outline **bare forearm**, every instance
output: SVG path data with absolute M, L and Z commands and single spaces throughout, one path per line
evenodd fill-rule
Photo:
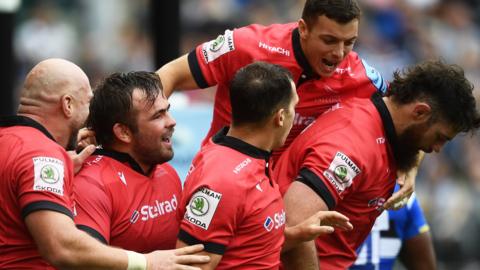
M 281 257 L 284 269 L 289 270 L 301 269 L 304 270 L 318 270 L 319 268 L 318 259 L 314 242 L 310 240 L 309 242 L 305 242 L 297 245 L 293 248 L 286 252 L 282 253 Z
M 104 245 L 84 232 L 77 229 L 71 219 L 67 215 L 52 211 L 37 211 L 27 216 L 25 220 L 30 232 L 35 240 L 39 251 L 42 257 L 58 268 L 62 269 L 66 268 L 71 269 L 126 269 L 128 264 L 128 258 L 126 252 L 122 250 Z

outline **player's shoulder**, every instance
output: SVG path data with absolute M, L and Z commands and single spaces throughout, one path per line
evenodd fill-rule
M 236 192 L 241 192 L 245 187 L 245 180 L 251 179 L 252 174 L 251 171 L 258 167 L 258 160 L 254 158 L 239 152 L 229 147 L 213 144 L 211 144 L 206 146 L 194 160 L 187 176 L 186 185 L 206 185 L 220 190 Z
M 168 163 L 166 162 L 155 166 L 153 173 L 153 178 L 159 180 L 163 183 L 166 183 L 168 179 L 169 180 L 175 184 L 177 184 L 181 187 L 181 181 L 179 176 L 176 170 Z
M 236 45 L 237 43 L 239 48 L 253 48 L 264 49 L 271 44 L 277 46 L 282 45 L 285 43 L 291 44 L 291 37 L 292 31 L 299 25 L 296 23 L 288 23 L 286 24 L 273 24 L 269 25 L 253 24 L 239 28 L 234 29 L 232 33 Z M 269 44 L 264 43 L 267 39 Z
M 348 75 L 353 77 L 358 84 L 361 85 L 365 82 L 370 82 L 376 89 L 376 90 L 384 94 L 387 92 L 388 84 L 379 70 L 372 65 L 365 59 L 360 56 L 357 52 L 351 51 L 347 56 L 344 62 L 345 67 L 337 69 L 337 72 Z
M 90 182 L 96 182 L 102 185 L 106 185 L 118 177 L 117 176 L 118 173 L 112 165 L 113 159 L 107 156 L 99 154 L 93 154 L 84 161 L 82 168 L 79 172 L 75 177 L 77 179 L 82 179 L 87 180 Z

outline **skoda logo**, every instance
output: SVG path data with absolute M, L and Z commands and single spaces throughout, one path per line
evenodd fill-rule
M 206 214 L 208 214 L 207 213 L 209 209 L 209 203 L 207 199 L 205 197 L 201 196 L 197 196 L 192 199 L 190 204 L 189 206 L 192 213 L 197 216 L 202 216 Z

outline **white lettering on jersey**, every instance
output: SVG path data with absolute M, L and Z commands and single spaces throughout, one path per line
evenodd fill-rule
M 295 113 L 294 122 L 293 120 L 293 125 L 307 126 L 314 122 L 315 121 L 315 117 L 311 116 L 303 116 L 298 113 Z
M 48 157 L 35 157 L 32 158 L 34 166 L 34 181 L 33 190 L 42 191 L 46 191 L 54 193 L 63 196 L 64 190 L 64 162 L 56 158 Z
M 172 199 L 171 200 L 161 201 L 161 202 L 157 200 L 154 201 L 153 205 L 149 205 L 149 204 L 141 206 L 140 208 L 141 218 L 142 221 L 146 221 L 150 219 L 154 219 L 168 213 L 170 213 L 176 210 L 178 205 L 176 195 L 173 195 Z M 135 215 L 136 209 L 132 215 L 132 219 Z M 135 220 L 138 219 L 138 215 Z
M 249 158 L 247 158 L 244 160 L 234 168 L 233 172 L 236 174 L 237 174 L 244 168 L 249 164 L 251 163 L 251 159 Z
M 343 153 L 338 151 L 335 155 L 328 169 L 324 171 L 323 175 L 333 184 L 336 189 L 338 193 L 341 193 L 348 187 L 352 184 L 353 180 L 357 175 L 361 173 L 361 171 L 358 167 L 348 156 Z
M 233 31 L 227 29 L 224 34 L 225 35 L 220 35 L 214 40 L 204 43 L 202 47 L 202 53 L 206 64 L 210 63 L 222 55 L 231 51 L 235 50 L 233 35 Z
M 260 41 L 258 45 L 260 49 L 261 48 L 267 50 L 270 52 L 277 53 L 287 56 L 290 56 L 290 51 L 286 49 L 280 47 L 272 46 L 269 45 Z
M 126 179 L 123 172 L 118 172 L 118 175 L 120 179 L 124 185 L 127 185 Z
M 217 207 L 221 199 L 222 194 L 207 188 L 203 187 L 193 194 L 187 207 L 185 212 L 184 219 L 197 226 L 206 230 L 208 229 Z

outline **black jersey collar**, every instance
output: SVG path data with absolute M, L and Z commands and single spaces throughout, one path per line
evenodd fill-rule
M 313 70 L 306 57 L 302 49 L 300 40 L 300 36 L 298 27 L 292 30 L 292 45 L 294 53 L 296 60 L 299 65 L 303 70 L 302 76 L 305 75 L 306 77 L 301 79 L 310 79 L 316 77 L 318 77 Z
M 252 157 L 258 159 L 264 159 L 267 161 L 270 159 L 271 152 L 266 151 L 256 147 L 241 140 L 230 136 L 225 135 L 228 133 L 229 127 L 223 127 L 217 134 L 213 136 L 212 141 L 217 144 L 231 148 L 244 154 Z
M 386 134 L 387 139 L 394 153 L 396 152 L 398 148 L 397 137 L 395 129 L 391 115 L 379 92 L 375 92 L 371 97 L 371 99 L 374 105 L 378 111 L 382 120 L 383 124 Z
M 41 132 L 50 139 L 55 142 L 57 142 L 56 141 L 52 135 L 50 134 L 46 128 L 36 121 L 28 117 L 24 116 L 16 115 L 12 115 L 14 116 L 0 116 L 0 127 L 22 126 L 26 126 L 34 128 L 40 131 Z
M 118 161 L 122 163 L 128 163 L 132 169 L 139 173 L 143 175 L 147 175 L 146 174 L 142 169 L 140 166 L 129 154 L 112 150 L 103 149 L 99 148 L 101 149 L 96 149 L 93 155 L 100 155 L 107 156 Z

